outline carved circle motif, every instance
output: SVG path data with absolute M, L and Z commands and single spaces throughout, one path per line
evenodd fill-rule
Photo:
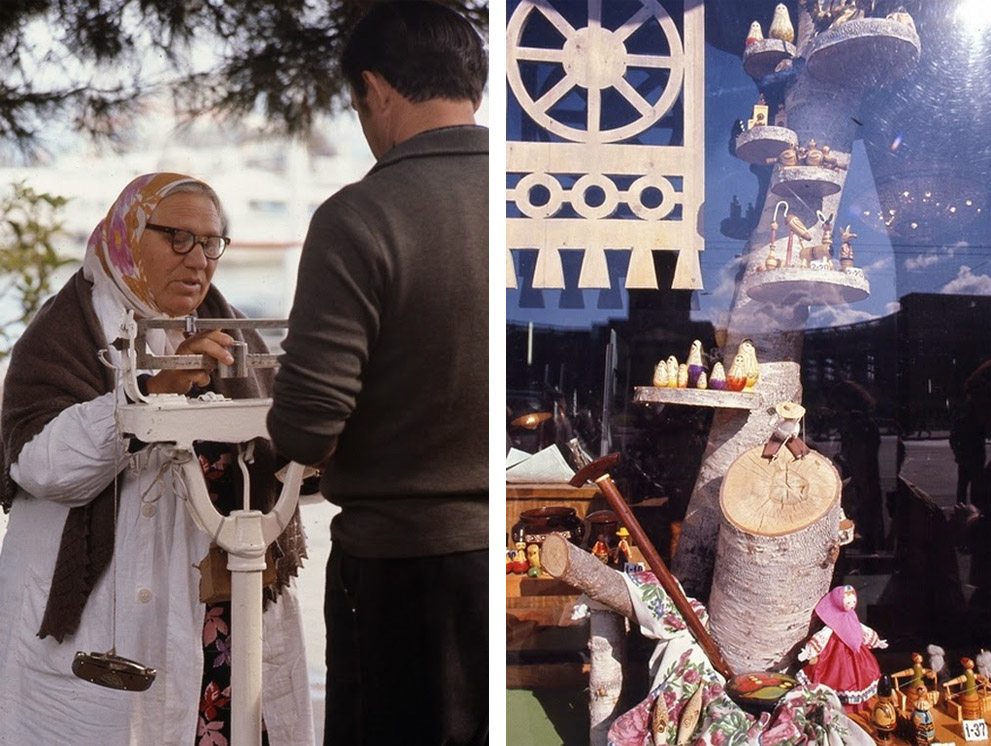
M 668 179 L 659 175 L 647 174 L 635 180 L 629 189 L 627 194 L 629 207 L 637 217 L 646 220 L 660 220 L 666 218 L 671 212 L 677 202 L 674 187 Z M 661 192 L 661 199 L 658 205 L 651 207 L 643 203 L 644 192 L 650 188 L 654 188 Z
M 507 76 L 510 87 L 523 109 L 538 125 L 565 139 L 580 142 L 616 142 L 633 136 L 647 129 L 666 115 L 680 96 L 684 77 L 685 57 L 680 35 L 673 20 L 659 3 L 649 0 L 641 0 L 642 8 L 613 31 L 601 26 L 603 0 L 588 0 L 588 26 L 577 29 L 547 0 L 523 0 L 513 13 L 507 26 Z M 560 64 L 564 73 L 563 78 L 534 100 L 523 83 L 520 67 L 524 63 Z M 561 49 L 523 46 L 522 34 L 533 13 L 540 13 L 565 39 Z M 612 88 L 631 105 L 638 115 L 633 121 L 611 129 L 601 129 L 602 93 Z M 632 54 L 626 46 L 627 40 L 646 23 L 656 23 L 665 36 L 670 53 L 666 55 Z M 555 119 L 551 109 L 577 87 L 586 91 L 586 125 L 583 130 Z M 667 69 L 671 72 L 656 102 L 646 99 L 626 77 L 629 69 Z
M 576 212 L 584 218 L 595 219 L 603 218 L 613 213 L 619 204 L 620 196 L 616 185 L 606 176 L 598 174 L 585 174 L 574 183 L 571 194 L 571 201 Z M 604 195 L 602 203 L 598 205 L 591 205 L 588 200 L 588 191 L 595 187 L 601 189 Z
M 538 173 L 526 174 L 517 184 L 515 202 L 522 213 L 531 218 L 548 218 L 557 212 L 563 202 L 563 190 L 560 183 L 548 173 Z M 534 204 L 532 191 L 537 187 L 544 187 L 549 195 L 546 203 L 541 205 Z
M 680 201 L 674 187 L 669 179 L 659 174 L 650 173 L 636 179 L 626 191 L 620 191 L 612 179 L 602 174 L 586 174 L 577 179 L 570 189 L 565 189 L 555 177 L 545 172 L 535 172 L 521 177 L 513 192 L 513 200 L 521 212 L 527 217 L 540 219 L 553 217 L 567 200 L 578 214 L 585 219 L 599 219 L 612 215 L 621 203 L 626 203 L 635 216 L 643 220 L 653 221 L 666 219 Z M 656 189 L 660 194 L 659 204 L 649 206 L 644 199 L 647 189 Z M 547 201 L 538 205 L 534 200 L 534 191 L 538 188 L 546 189 Z M 600 189 L 603 196 L 601 202 L 590 199 L 589 190 Z

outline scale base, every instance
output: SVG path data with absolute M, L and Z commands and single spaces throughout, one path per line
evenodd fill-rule
M 154 669 L 117 655 L 112 651 L 105 653 L 85 653 L 79 650 L 75 655 L 72 665 L 72 671 L 76 676 L 89 682 L 113 689 L 127 691 L 145 691 L 150 687 L 158 672 Z

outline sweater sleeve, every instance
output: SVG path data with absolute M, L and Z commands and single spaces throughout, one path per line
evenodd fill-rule
M 25 491 L 37 498 L 51 500 L 70 507 L 85 505 L 106 488 L 127 456 L 127 442 L 118 435 L 115 425 L 113 395 L 109 393 L 90 401 L 67 408 L 45 425 L 41 432 L 23 446 L 16 460 L 11 466 L 11 476 Z
M 323 205 L 313 217 L 301 255 L 295 296 L 274 389 L 273 404 L 267 422 L 271 438 L 281 455 L 305 464 L 317 464 L 331 455 L 362 388 L 362 374 L 378 334 L 387 267 L 374 233 L 354 208 L 339 194 Z

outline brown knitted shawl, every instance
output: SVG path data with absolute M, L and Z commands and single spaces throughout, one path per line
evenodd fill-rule
M 12 350 L 0 411 L 0 505 L 8 512 L 18 489 L 8 470 L 24 446 L 63 410 L 75 404 L 89 401 L 114 389 L 114 372 L 100 363 L 96 352 L 108 346 L 92 303 L 92 285 L 79 271 L 44 305 Z M 114 485 L 112 481 L 88 504 L 70 510 L 64 526 L 49 595 L 38 637 L 53 636 L 60 642 L 77 630 L 87 598 L 114 554 Z M 267 511 L 277 499 L 275 454 L 269 441 L 260 439 L 255 442 L 254 462 L 250 467 L 252 508 Z M 297 572 L 306 553 L 298 513 L 272 548 L 278 576 L 275 591 L 266 590 L 268 600 L 272 600 Z M 216 380 L 211 388 L 231 398 L 256 398 L 270 395 L 274 373 L 269 369 L 249 369 L 249 378 Z M 201 318 L 233 318 L 243 316 L 231 307 L 216 288 L 212 286 L 197 312 Z M 227 330 L 234 337 L 247 343 L 250 352 L 266 352 L 265 344 L 254 330 Z

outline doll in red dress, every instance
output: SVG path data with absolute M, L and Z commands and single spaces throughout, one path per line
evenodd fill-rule
M 866 709 L 868 700 L 875 694 L 880 676 L 879 665 L 870 648 L 887 648 L 887 643 L 872 629 L 860 623 L 855 611 L 857 600 L 856 592 L 851 585 L 835 587 L 816 604 L 815 613 L 826 625 L 809 639 L 798 655 L 798 660 L 808 662 L 795 676 L 803 685 L 822 684 L 834 690 L 846 711 L 853 712 Z

